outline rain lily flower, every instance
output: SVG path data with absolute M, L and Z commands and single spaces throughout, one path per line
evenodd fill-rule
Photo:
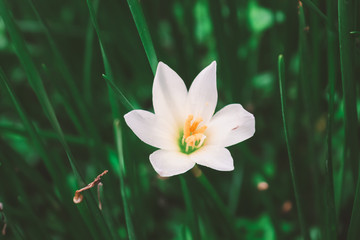
M 253 136 L 255 129 L 255 120 L 253 115 L 245 110 L 240 104 L 231 104 L 224 107 L 214 115 L 218 97 L 216 83 L 216 62 L 214 61 L 197 75 L 188 92 L 183 81 L 176 72 L 162 62 L 158 64 L 153 85 L 153 105 L 155 114 L 144 110 L 134 110 L 128 113 L 124 117 L 127 124 L 135 134 L 144 142 L 159 149 L 150 155 L 150 162 L 157 173 L 163 177 L 171 176 L 183 173 L 191 169 L 197 164 L 221 171 L 229 171 L 234 170 L 233 159 L 229 151 L 225 148 L 243 141 Z

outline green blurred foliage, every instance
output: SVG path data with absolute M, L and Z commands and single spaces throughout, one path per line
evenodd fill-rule
M 282 0 L 269 1 L 199 0 L 156 0 L 140 2 L 158 59 L 166 63 L 178 73 L 189 87 L 196 74 L 213 60 L 217 61 L 218 110 L 229 103 L 237 102 L 256 116 L 256 133 L 251 139 L 230 148 L 236 169 L 232 172 L 217 172 L 210 169 L 202 168 L 216 195 L 190 173 L 165 179 L 159 178 L 147 158 L 155 149 L 143 143 L 128 129 L 121 116 L 128 112 L 127 106 L 118 100 L 101 75 L 111 69 L 111 79 L 135 108 L 152 111 L 152 87 L 153 75 L 127 1 L 89 1 L 0 0 L 0 61 L 3 72 L 0 97 L 0 201 L 3 205 L 0 220 L 0 230 L 6 222 L 6 233 L 0 239 L 291 239 L 345 239 L 348 232 L 351 217 L 357 223 L 356 212 L 352 213 L 355 191 L 359 190 L 356 151 L 349 158 L 349 151 L 357 148 L 349 141 L 352 128 L 355 139 L 359 138 L 360 101 L 359 96 L 360 55 L 359 34 L 349 34 L 351 47 L 353 83 L 355 95 L 344 89 L 340 60 L 337 6 L 330 0 L 305 1 L 299 8 L 299 2 Z M 279 90 L 277 60 L 279 53 L 285 57 L 285 92 L 288 127 L 305 224 L 301 227 L 283 130 Z M 110 172 L 102 178 L 103 187 L 101 191 L 102 211 L 98 209 L 97 190 L 93 188 L 84 193 L 84 201 L 76 206 L 72 201 L 74 192 L 89 183 L 106 168 Z M 42 84 L 61 128 L 57 130 L 49 110 L 43 106 L 46 99 L 37 87 Z M 360 25 L 358 1 L 354 1 L 355 7 L 348 14 L 354 17 L 352 28 L 356 32 Z M 19 52 L 11 31 L 18 33 L 26 48 Z M 89 12 L 89 6 L 94 7 L 99 33 L 95 31 Z M 41 84 L 32 83 L 26 68 L 38 74 Z M 114 127 L 114 105 L 120 116 L 120 127 Z M 8 13 L 15 22 L 14 28 L 6 22 L 4 13 Z M 34 68 L 21 61 L 28 52 Z M 21 109 L 15 107 L 5 77 Z M 261 182 L 268 182 L 268 189 L 262 190 L 258 187 Z M 118 146 L 120 138 L 116 131 L 122 134 L 122 151 Z M 349 102 L 354 104 L 352 112 L 348 110 Z M 354 119 L 352 124 L 345 124 L 346 119 Z M 97 36 L 101 36 L 102 53 Z M 104 52 L 109 62 L 104 62 Z

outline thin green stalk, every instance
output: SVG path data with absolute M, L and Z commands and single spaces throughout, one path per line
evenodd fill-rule
M 228 202 L 229 208 L 229 212 L 233 214 L 231 215 L 235 215 L 237 210 L 240 198 L 240 195 L 242 187 L 244 175 L 244 169 L 245 167 L 243 161 L 241 161 L 241 165 L 236 168 L 235 168 L 232 179 L 232 182 L 230 186 L 229 197 L 229 204 Z
M 58 120 L 43 83 L 40 75 L 34 63 L 23 39 L 14 21 L 5 4 L 4 0 L 0 0 L 0 13 L 6 25 L 14 46 L 17 55 L 27 75 L 29 82 L 37 96 L 41 105 L 57 135 L 61 144 L 64 149 L 74 174 L 81 183 L 85 182 L 77 163 L 74 159 L 67 143 L 65 139 L 64 134 Z M 84 220 L 85 219 L 90 218 L 93 224 L 100 226 L 103 236 L 110 239 L 108 232 L 108 227 L 104 221 L 103 217 L 97 208 L 97 205 L 94 197 L 92 197 L 89 206 L 92 211 L 88 212 L 80 211 Z M 71 199 L 73 194 L 68 191 L 65 197 Z
M 356 85 L 355 78 L 356 80 L 354 65 L 354 54 L 355 50 L 354 45 L 354 40 L 351 35 L 350 32 L 354 30 L 354 16 L 356 9 L 354 7 L 354 1 L 338 0 L 338 14 L 339 32 L 340 54 L 341 76 L 342 82 L 345 114 L 344 115 L 345 129 L 344 162 L 350 163 L 354 178 L 357 183 L 351 218 L 348 232 L 347 239 L 351 240 L 360 238 L 359 223 L 360 225 L 360 209 L 359 205 L 360 197 L 359 157 L 358 149 L 359 145 L 358 138 L 358 125 L 356 103 Z
M 195 210 L 193 206 L 191 196 L 186 180 L 183 176 L 180 176 L 180 180 L 183 194 L 186 207 L 187 213 L 189 220 L 189 226 L 191 230 L 192 228 L 192 238 L 195 239 L 201 239 L 201 238 L 197 216 L 195 213 Z
M 130 209 L 129 207 L 128 198 L 126 193 L 125 174 L 125 168 L 123 152 L 122 135 L 121 127 L 120 124 L 120 120 L 116 119 L 115 118 L 114 123 L 114 124 L 116 144 L 118 152 L 118 158 L 120 167 L 119 171 L 120 181 L 120 189 L 123 202 L 123 205 L 125 213 L 125 217 L 128 234 L 129 239 L 131 240 L 136 239 L 136 237 L 133 226 Z
M 228 41 L 227 35 L 225 27 L 224 29 L 225 22 L 223 18 L 221 10 L 222 8 L 221 1 L 208 1 L 210 14 L 211 16 L 211 21 L 214 28 L 214 37 L 216 40 L 216 48 L 218 53 L 219 63 L 219 68 L 223 69 L 222 71 L 224 76 L 222 77 L 227 80 L 232 79 L 232 74 L 231 72 L 233 62 L 229 61 L 235 52 L 235 51 L 229 49 L 231 43 Z M 231 81 L 225 81 L 224 83 L 227 89 L 233 89 L 233 92 L 228 92 L 227 96 L 229 96 L 228 100 L 232 100 L 231 99 L 235 89 L 230 87 Z M 244 84 L 246 84 L 246 81 L 242 82 L 243 81 L 236 81 L 237 89 L 245 89 Z M 244 96 L 248 94 L 245 92 L 241 92 L 241 94 L 234 94 L 234 96 L 237 95 Z M 239 66 L 235 66 L 236 69 Z
M 327 60 L 328 78 L 329 92 L 328 115 L 328 131 L 327 135 L 328 155 L 328 160 L 331 165 L 329 165 L 329 175 L 332 168 L 332 161 L 333 163 L 332 152 L 333 149 L 332 144 L 333 129 L 334 115 L 334 104 L 335 84 L 337 79 L 338 59 L 338 51 L 337 38 L 334 32 L 333 27 L 333 23 L 337 16 L 336 11 L 336 2 L 331 0 L 327 0 L 327 11 L 328 15 L 327 34 L 328 47 L 327 50 Z M 342 192 L 342 187 L 344 167 L 344 161 L 339 160 L 338 163 L 339 165 L 338 170 L 333 173 L 335 204 L 336 211 L 336 215 L 339 216 L 340 212 L 340 207 Z
M 91 84 L 92 65 L 93 53 L 94 37 L 95 37 L 93 25 L 91 20 L 90 18 L 87 28 L 86 32 L 85 43 L 83 72 L 83 93 L 85 100 L 88 105 L 92 105 L 92 87 L 91 89 L 92 83 Z
M 128 4 L 134 20 L 143 45 L 149 62 L 151 68 L 154 75 L 155 75 L 158 62 L 155 50 L 152 41 L 150 33 L 140 4 L 138 0 L 127 0 Z
M 328 113 L 327 126 L 327 149 L 325 170 L 326 184 L 326 197 L 327 205 L 325 209 L 326 213 L 325 220 L 326 218 L 326 229 L 328 229 L 326 239 L 332 239 L 330 238 L 336 239 L 337 235 L 337 216 L 339 215 L 339 211 L 341 191 L 342 173 L 341 176 L 341 180 L 338 191 L 339 190 L 338 194 L 335 194 L 334 183 L 333 160 L 333 154 L 332 152 L 333 148 L 332 143 L 334 115 L 334 102 L 335 86 L 337 75 L 337 67 L 338 65 L 336 56 L 337 50 L 336 40 L 335 35 L 333 31 L 332 24 L 335 18 L 336 14 L 335 2 L 331 0 L 327 0 L 327 12 L 328 16 L 327 31 L 327 47 L 327 61 L 329 93 Z M 343 169 L 343 164 L 340 168 L 340 173 Z
M 232 215 L 230 214 L 229 210 L 220 197 L 214 187 L 209 181 L 205 175 L 205 174 L 196 168 L 199 168 L 195 165 L 193 169 L 194 172 L 200 171 L 201 173 L 200 175 L 196 177 L 197 180 L 206 192 L 206 196 L 210 199 L 211 199 L 213 203 L 215 203 L 226 223 L 226 227 L 230 229 L 231 231 L 230 235 L 234 237 L 238 238 L 238 234 L 235 227 L 234 223 L 234 219 Z
M 300 194 L 298 186 L 300 182 L 297 172 L 295 168 L 295 164 L 294 160 L 292 156 L 289 138 L 286 117 L 286 111 L 285 86 L 285 71 L 284 60 L 283 55 L 279 55 L 278 62 L 279 79 L 279 83 L 281 103 L 282 115 L 284 131 L 285 139 L 288 153 L 290 169 L 293 185 L 295 196 L 298 212 L 298 216 L 303 237 L 306 239 L 310 239 L 308 229 L 304 217 L 304 210 L 302 201 L 300 199 Z
M 28 77 L 29 82 L 37 96 L 42 107 L 54 129 L 57 132 L 59 140 L 63 146 L 68 157 L 70 164 L 72 167 L 75 174 L 76 175 L 81 178 L 77 168 L 75 166 L 70 149 L 67 144 L 64 138 L 64 135 L 61 128 L 50 100 L 46 91 L 39 73 L 34 63 L 31 58 L 30 54 L 23 39 L 20 34 L 9 12 L 7 7 L 4 2 L 4 0 L 0 0 L 0 13 L 6 25 L 11 38 L 17 55 Z
M 55 61 L 55 65 L 58 69 L 68 87 L 71 94 L 73 96 L 76 107 L 81 115 L 82 118 L 87 127 L 87 129 L 93 137 L 99 137 L 95 130 L 96 128 L 91 120 L 91 118 L 86 106 L 80 93 L 75 83 L 75 80 L 69 70 L 69 69 L 58 48 L 46 23 L 37 10 L 32 0 L 27 0 L 36 16 L 37 19 L 41 26 L 44 30 L 45 35 L 50 45 L 50 48 L 53 54 Z
M 119 99 L 125 108 L 130 111 L 135 109 L 135 108 L 131 103 L 125 96 L 124 94 L 115 84 L 107 75 L 103 74 L 103 78 L 106 80 L 107 84 L 111 87 L 113 91 Z
M 7 91 L 11 99 L 13 104 L 19 115 L 21 120 L 33 143 L 36 149 L 41 156 L 41 158 L 49 172 L 56 182 L 60 184 L 60 176 L 62 172 L 63 168 L 59 168 L 54 161 L 51 161 L 51 158 L 42 140 L 29 118 L 28 118 L 13 89 L 6 77 L 2 69 L 0 67 L 0 86 Z
M 312 136 L 313 128 L 315 120 L 313 106 L 315 103 L 313 84 L 315 79 L 312 79 L 311 68 L 312 64 L 311 63 L 312 58 L 311 58 L 307 34 L 307 26 L 305 20 L 305 16 L 303 7 L 300 1 L 298 9 L 299 9 L 299 44 L 300 66 L 299 72 L 300 78 L 301 90 L 303 94 L 303 99 L 308 118 L 307 119 L 311 128 L 307 128 L 309 136 Z
M 102 37 L 100 33 L 96 16 L 97 9 L 98 7 L 99 1 L 97 0 L 93 2 L 91 0 L 87 0 L 87 3 L 89 11 L 92 24 L 97 35 L 98 40 L 104 65 L 105 73 L 111 77 L 113 76 L 112 70 L 103 44 Z M 132 225 L 130 211 L 128 207 L 127 201 L 125 193 L 125 185 L 123 177 L 125 177 L 121 173 L 125 174 L 125 171 L 121 172 L 124 169 L 120 169 L 120 189 L 123 202 L 124 206 L 125 216 L 129 239 L 135 239 L 135 233 Z M 118 104 L 115 98 L 115 94 L 108 85 L 108 94 L 112 115 L 115 122 L 121 115 Z M 114 129 L 115 136 L 117 143 L 119 158 L 119 162 L 123 164 L 119 166 L 124 166 L 123 158 L 120 159 L 120 156 L 122 156 L 122 150 L 121 133 L 120 126 L 117 126 L 114 121 Z M 107 216 L 107 221 L 110 226 L 111 224 L 111 219 Z M 115 234 L 113 228 L 112 230 L 113 237 Z
M 60 101 L 68 115 L 71 120 L 71 121 L 77 130 L 79 134 L 83 136 L 87 136 L 86 130 L 83 125 L 81 121 L 76 113 L 76 111 L 73 107 L 73 106 L 66 98 L 61 95 L 57 96 L 59 97 Z
M 0 126 L 0 131 L 2 132 L 15 133 L 21 135 L 26 136 L 28 131 L 26 126 L 16 126 L 12 124 L 5 124 L 1 123 Z M 66 141 L 69 143 L 83 145 L 89 146 L 93 146 L 94 144 L 91 140 L 89 143 L 89 140 L 79 136 L 69 134 L 65 134 L 64 136 Z M 56 133 L 52 131 L 46 130 L 41 129 L 35 126 L 34 127 L 34 128 L 40 137 L 41 138 L 52 140 L 57 140 L 57 137 L 58 138 Z
M 358 133 L 358 124 L 356 104 L 357 99 L 356 92 L 356 85 L 358 85 L 358 81 L 356 82 L 359 78 L 356 69 L 354 67 L 356 58 L 355 55 L 355 49 L 353 33 L 358 24 L 357 19 L 358 8 L 359 4 L 358 1 L 349 1 L 339 0 L 338 5 L 339 36 L 340 46 L 340 55 L 342 75 L 342 81 L 345 109 L 345 161 L 352 161 L 352 167 L 359 167 L 359 152 L 358 148 L 359 144 Z M 347 238 L 349 240 L 360 239 L 360 232 L 359 228 L 360 220 L 360 208 L 359 204 L 360 198 L 360 169 L 356 168 L 354 178 L 357 179 L 355 195 L 350 223 Z
M 354 65 L 354 51 L 355 53 L 354 40 L 350 33 L 353 29 L 354 25 L 354 14 L 355 10 L 353 5 L 355 1 L 338 0 L 338 11 L 339 33 L 340 53 L 341 75 L 343 91 L 345 116 L 344 114 L 345 128 L 345 162 L 350 162 L 353 170 L 354 177 L 355 181 L 358 177 L 359 160 L 357 130 L 358 126 L 356 104 L 356 87 L 355 78 L 356 80 Z
M 3 161 L 4 167 L 1 172 L 2 178 L 5 174 L 6 183 L 11 183 L 11 185 L 16 191 L 9 192 L 8 194 L 15 195 L 16 202 L 14 203 L 7 202 L 4 198 L 4 206 L 12 207 L 11 206 L 15 205 L 22 210 L 22 215 L 27 216 L 32 220 L 30 224 L 36 229 L 39 238 L 45 239 L 47 235 L 42 223 L 38 214 L 36 214 L 34 210 L 29 203 L 31 202 L 28 197 L 28 195 L 25 190 L 20 180 L 15 171 L 15 169 L 8 166 L 10 164 L 6 161 Z M 4 149 L 0 148 L 0 159 L 8 159 L 3 153 L 5 153 Z M 0 138 L 0 145 L 3 146 L 5 145 Z M 4 186 L 2 191 L 6 191 L 7 186 Z M 6 169 L 6 171 L 3 170 Z
M 328 18 L 314 3 L 310 0 L 302 0 L 305 4 L 317 14 L 323 21 L 327 22 Z

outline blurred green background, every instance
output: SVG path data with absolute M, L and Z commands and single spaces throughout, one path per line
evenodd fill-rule
M 51 1 L 41 0 L 0 0 L 0 161 L 0 239 L 360 239 L 359 129 L 360 21 L 360 2 L 356 0 L 305 0 L 301 2 L 293 0 L 238 0 L 154 0 L 150 1 L 124 0 Z M 141 142 L 124 123 L 123 115 L 130 110 L 129 102 L 136 108 L 152 111 L 152 94 L 153 72 L 159 60 L 165 62 L 181 76 L 188 87 L 197 74 L 213 60 L 217 61 L 217 83 L 219 94 L 217 110 L 230 103 L 240 103 L 256 118 L 256 133 L 251 139 L 230 148 L 235 166 L 234 172 L 221 172 L 201 167 L 204 175 L 197 179 L 191 172 L 166 179 L 159 178 L 147 158 L 155 149 Z M 84 187 L 107 168 L 110 172 L 102 177 L 100 191 L 102 207 L 99 211 L 96 187 L 84 193 L 84 201 L 76 205 L 72 200 L 75 190 Z

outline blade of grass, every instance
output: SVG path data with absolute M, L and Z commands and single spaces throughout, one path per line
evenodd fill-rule
M 328 109 L 327 130 L 327 155 L 325 171 L 326 181 L 326 192 L 327 206 L 325 209 L 327 212 L 325 219 L 328 219 L 327 225 L 327 229 L 329 229 L 327 239 L 336 238 L 337 234 L 337 216 L 339 216 L 339 211 L 343 170 L 343 164 L 339 167 L 340 177 L 340 182 L 337 187 L 339 192 L 335 194 L 336 190 L 334 186 L 333 158 L 333 154 L 332 152 L 333 148 L 332 143 L 334 115 L 334 103 L 335 85 L 337 77 L 337 69 L 338 63 L 336 55 L 337 55 L 337 47 L 335 35 L 333 29 L 333 22 L 336 18 L 336 14 L 335 1 L 327 0 L 326 4 L 327 8 L 328 21 L 327 26 L 327 63 L 328 75 L 329 97 Z
M 327 22 L 328 18 L 314 3 L 310 0 L 302 0 L 305 4 L 317 14 L 323 21 Z
M 16 191 L 6 191 L 7 186 L 3 187 L 7 194 L 16 195 L 15 199 L 17 200 L 15 204 L 7 201 L 6 199 L 3 199 L 4 205 L 9 208 L 15 205 L 22 210 L 22 214 L 28 217 L 33 220 L 29 224 L 37 230 L 39 238 L 46 238 L 46 232 L 40 219 L 38 215 L 30 205 L 30 201 L 28 197 L 29 197 L 19 179 L 16 174 L 15 169 L 12 169 L 7 161 L 3 161 L 4 166 L 1 169 L 1 178 L 5 177 L 4 182 L 11 183 L 12 188 L 16 189 Z M 3 155 L 4 149 L 1 148 L 0 155 L 0 159 L 8 159 L 7 156 Z M 5 145 L 0 138 L 0 146 L 7 146 Z
M 90 17 L 98 39 L 102 56 L 104 66 L 106 75 L 110 77 L 112 79 L 113 74 L 111 68 L 109 61 L 107 57 L 106 51 L 104 50 L 104 46 L 102 41 L 102 37 L 100 34 L 100 32 L 96 17 L 96 10 L 98 6 L 99 2 L 100 1 L 95 1 L 94 5 L 91 0 L 87 0 L 87 4 L 89 9 Z M 113 116 L 114 119 L 120 117 L 119 109 L 113 95 L 113 90 L 112 92 L 109 85 L 108 88 L 109 100 Z
M 300 65 L 299 73 L 300 77 L 300 81 L 303 95 L 303 99 L 308 119 L 309 123 L 308 125 L 312 128 L 308 128 L 308 133 L 310 137 L 313 131 L 313 127 L 315 120 L 313 106 L 315 102 L 313 85 L 314 79 L 312 79 L 311 70 L 311 65 L 312 59 L 310 53 L 308 41 L 307 31 L 307 26 L 305 20 L 305 16 L 303 6 L 301 1 L 299 1 L 299 7 L 298 5 L 299 13 L 299 43 Z
M 47 150 L 41 138 L 33 125 L 30 120 L 25 113 L 22 106 L 19 101 L 12 87 L 6 77 L 2 69 L 0 67 L 0 86 L 6 90 L 11 99 L 13 104 L 19 115 L 24 125 L 24 126 L 28 133 L 34 145 L 41 157 L 47 169 L 56 182 L 59 184 L 61 183 L 61 175 L 64 174 L 64 169 L 56 165 L 56 162 L 52 161 L 50 155 Z
M 125 168 L 123 152 L 122 135 L 121 127 L 120 124 L 120 120 L 116 119 L 115 118 L 114 123 L 116 144 L 118 153 L 118 158 L 120 166 L 119 172 L 120 180 L 120 189 L 122 197 L 124 210 L 125 212 L 125 217 L 128 235 L 129 239 L 131 240 L 136 239 L 136 236 L 133 227 L 132 219 L 127 196 L 126 191 L 126 186 L 124 178 L 125 178 Z
M 17 55 L 28 77 L 29 82 L 36 94 L 51 124 L 58 136 L 59 141 L 64 149 L 74 174 L 79 181 L 83 183 L 85 182 L 80 171 L 80 169 L 75 162 L 69 147 L 66 141 L 61 127 L 59 123 L 54 110 L 46 91 L 39 73 L 32 59 L 24 41 L 5 4 L 4 0 L 0 0 L 0 13 L 7 27 L 7 29 L 11 37 Z M 84 219 L 90 218 L 94 226 L 99 224 L 103 236 L 110 239 L 108 228 L 102 216 L 97 207 L 97 204 L 94 196 L 92 196 L 89 206 L 92 211 L 88 212 L 80 211 Z M 69 190 L 65 198 L 72 199 L 72 194 Z
M 192 239 L 201 239 L 198 220 L 196 214 L 195 215 L 195 210 L 192 203 L 191 196 L 186 180 L 183 176 L 180 176 L 180 180 L 182 189 L 182 191 L 184 194 L 184 199 L 186 207 L 189 224 L 189 228 L 193 229 L 192 230 L 191 232 L 192 234 Z
M 26 136 L 28 131 L 26 127 L 18 126 L 16 126 L 12 124 L 0 124 L 0 131 L 2 132 L 15 133 L 21 135 Z M 89 142 L 89 140 L 79 136 L 69 134 L 65 134 L 64 136 L 66 141 L 69 143 L 88 146 L 94 146 L 94 142 Z M 52 140 L 57 140 L 57 135 L 54 131 L 44 130 L 41 129 L 36 126 L 34 126 L 34 128 L 40 137 L 40 138 Z
M 285 68 L 283 55 L 279 55 L 278 61 L 279 81 L 280 94 L 281 104 L 282 115 L 284 131 L 285 139 L 288 153 L 290 169 L 293 185 L 295 196 L 298 212 L 298 216 L 301 230 L 302 234 L 305 239 L 310 239 L 308 229 L 304 217 L 304 209 L 302 205 L 302 202 L 300 198 L 300 193 L 298 187 L 298 183 L 299 185 L 301 179 L 298 176 L 298 174 L 295 168 L 294 160 L 292 157 L 291 148 L 289 139 L 287 123 L 286 119 L 286 111 L 285 86 Z
M 31 7 L 40 25 L 43 29 L 46 37 L 48 41 L 55 60 L 55 65 L 58 69 L 69 89 L 75 101 L 74 101 L 80 114 L 81 114 L 83 120 L 87 127 L 88 131 L 90 131 L 94 137 L 98 137 L 96 130 L 96 128 L 91 120 L 92 119 L 87 109 L 78 89 L 66 63 L 61 54 L 53 38 L 49 28 L 46 23 L 37 10 L 32 0 L 26 0 Z
M 335 85 L 337 78 L 337 72 L 338 60 L 337 56 L 338 52 L 337 38 L 333 30 L 333 23 L 337 16 L 336 11 L 336 3 L 331 0 L 327 0 L 327 12 L 328 16 L 327 33 L 328 48 L 327 49 L 327 59 L 328 79 L 329 93 L 328 114 L 327 141 L 328 148 L 329 174 L 332 169 L 332 161 L 333 163 L 332 152 L 333 148 L 332 146 L 332 142 L 334 115 L 334 103 Z M 337 171 L 333 173 L 334 183 L 334 191 L 335 201 L 336 215 L 339 216 L 341 198 L 344 166 L 344 161 L 339 161 L 339 166 Z
M 124 180 L 126 176 L 125 163 L 123 155 L 122 142 L 122 136 L 119 119 L 121 115 L 119 111 L 119 107 L 117 102 L 115 98 L 115 93 L 108 84 L 108 90 L 109 100 L 111 107 L 112 114 L 114 121 L 113 125 L 116 143 L 117 148 L 118 152 L 118 157 L 120 168 L 118 173 L 120 177 L 120 191 L 122 198 L 123 204 L 128 235 L 129 240 L 136 239 L 136 233 L 135 233 L 132 221 L 130 209 L 128 205 L 128 198 L 126 189 L 127 187 Z M 98 38 L 99 43 L 103 61 L 106 75 L 112 78 L 112 71 L 102 40 L 96 17 L 96 12 L 99 2 L 98 0 L 94 1 L 95 3 L 94 5 L 91 0 L 87 0 L 87 4 L 89 9 L 90 17 L 94 28 Z M 130 102 L 124 97 L 127 102 L 131 106 Z M 107 221 L 111 221 L 108 218 Z
M 85 48 L 84 53 L 83 77 L 83 92 L 85 100 L 88 105 L 92 105 L 92 96 L 91 79 L 91 75 L 92 71 L 91 70 L 93 55 L 93 51 L 94 39 L 95 37 L 93 25 L 91 19 L 89 19 L 89 22 L 87 27 L 84 48 Z
M 71 156 L 70 150 L 65 140 L 64 139 L 64 135 L 62 131 L 54 110 L 51 103 L 46 91 L 39 73 L 34 63 L 31 58 L 30 54 L 23 39 L 20 34 L 9 12 L 7 7 L 4 2 L 4 0 L 0 0 L 0 13 L 7 27 L 7 29 L 11 37 L 17 55 L 21 63 L 24 68 L 31 86 L 36 94 L 50 122 L 57 133 L 60 141 L 62 144 L 68 156 L 69 161 L 73 169 L 75 174 L 79 177 L 80 175 L 77 170 Z
M 124 94 L 115 84 L 107 75 L 103 74 L 103 78 L 105 79 L 107 83 L 112 89 L 123 105 L 126 109 L 126 110 L 130 111 L 135 109 L 135 108 L 125 96 Z
M 356 183 L 355 195 L 349 228 L 348 230 L 347 239 L 351 240 L 360 238 L 360 232 L 359 228 L 360 220 L 360 209 L 359 205 L 360 197 L 359 154 L 358 149 L 359 145 L 358 138 L 358 124 L 356 104 L 356 84 L 355 79 L 359 78 L 355 74 L 354 64 L 355 56 L 355 49 L 354 40 L 352 37 L 350 32 L 354 30 L 356 15 L 355 1 L 350 1 L 338 0 L 338 14 L 339 32 L 340 54 L 341 76 L 342 81 L 345 115 L 344 113 L 345 129 L 345 144 L 344 161 L 350 163 L 353 172 L 353 176 Z
M 155 50 L 152 41 L 150 33 L 140 4 L 138 0 L 127 0 L 128 4 L 136 26 L 143 45 L 149 62 L 151 68 L 154 75 L 155 75 L 158 62 Z
M 359 165 L 358 160 L 358 153 L 357 122 L 356 97 L 356 89 L 354 65 L 354 54 L 355 50 L 354 45 L 354 40 L 351 36 L 350 32 L 353 30 L 354 24 L 354 10 L 353 1 L 348 1 L 340 0 L 338 3 L 338 11 L 339 33 L 340 55 L 341 74 L 344 102 L 344 108 L 345 112 L 344 116 L 345 126 L 345 162 L 350 162 L 352 167 L 355 181 L 356 182 L 358 175 L 358 171 Z

